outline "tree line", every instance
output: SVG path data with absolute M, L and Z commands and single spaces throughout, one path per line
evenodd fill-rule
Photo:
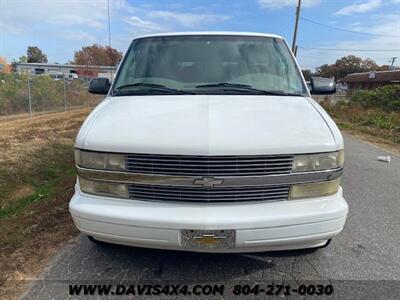
M 310 81 L 312 76 L 316 76 L 334 78 L 339 80 L 349 74 L 354 73 L 373 71 L 378 71 L 389 70 L 389 65 L 379 65 L 373 60 L 369 58 L 363 59 L 354 55 L 348 55 L 338 59 L 332 64 L 324 64 L 316 68 L 314 72 L 310 70 L 303 70 L 303 74 L 306 80 Z M 83 47 L 74 53 L 74 59 L 68 62 L 71 64 L 84 65 L 94 65 L 113 66 L 117 65 L 122 58 L 123 53 L 109 46 L 104 46 L 97 44 Z M 26 55 L 21 56 L 18 60 L 14 60 L 11 65 L 15 71 L 15 63 L 22 63 L 26 62 L 31 63 L 47 63 L 48 61 L 47 55 L 39 48 L 35 46 L 29 46 L 26 51 Z
M 382 71 L 389 70 L 389 65 L 379 65 L 373 60 L 369 58 L 363 59 L 354 55 L 350 55 L 337 59 L 334 64 L 324 64 L 316 68 L 314 73 L 310 70 L 303 70 L 303 75 L 307 81 L 311 80 L 311 77 L 315 76 L 333 78 L 339 80 L 343 78 L 347 75 L 352 73 L 356 73 L 374 71 Z
M 104 46 L 97 44 L 92 44 L 94 45 L 83 47 L 74 53 L 74 59 L 68 63 L 72 64 L 81 65 L 92 65 L 113 66 L 117 65 L 122 58 L 123 53 L 118 50 L 108 46 Z M 26 53 L 26 55 L 20 56 L 18 60 L 13 60 L 10 65 L 14 71 L 17 63 L 47 63 L 48 61 L 47 55 L 39 47 L 35 46 L 28 46 Z

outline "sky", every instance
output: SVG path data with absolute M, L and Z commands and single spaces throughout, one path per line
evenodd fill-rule
M 113 47 L 125 52 L 134 37 L 150 33 L 176 31 L 203 31 L 207 30 L 236 31 L 248 31 L 279 34 L 283 36 L 291 45 L 297 0 L 132 0 L 109 0 L 111 13 L 111 42 Z M 299 23 L 298 42 L 298 60 L 302 69 L 312 69 L 326 63 L 334 63 L 337 58 L 352 54 L 365 58 L 372 58 L 379 64 L 388 64 L 390 57 L 399 57 L 395 65 L 400 65 L 400 0 L 302 0 L 301 18 Z M 66 63 L 73 59 L 74 52 L 93 43 L 108 45 L 107 0 L 0 0 L 0 56 L 4 56 L 9 62 L 26 54 L 27 46 L 39 46 L 48 56 L 49 62 Z M 363 34 L 341 31 L 337 28 L 370 34 Z

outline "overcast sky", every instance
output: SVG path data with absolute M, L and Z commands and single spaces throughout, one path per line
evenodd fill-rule
M 110 0 L 111 16 L 112 46 L 122 51 L 126 50 L 132 38 L 139 35 L 155 32 L 209 30 L 250 31 L 272 33 L 283 35 L 291 44 L 293 29 L 296 0 L 140 0 Z M 387 64 L 390 57 L 399 56 L 396 66 L 400 64 L 400 0 L 303 0 L 302 17 L 308 19 L 300 21 L 298 41 L 299 48 L 298 57 L 301 67 L 312 69 L 324 63 L 332 63 L 338 58 L 348 54 L 354 54 L 365 58 L 369 57 L 381 64 Z M 4 56 L 10 61 L 25 54 L 27 46 L 38 46 L 47 54 L 50 62 L 65 63 L 72 59 L 75 50 L 94 43 L 108 44 L 107 13 L 107 0 L 0 0 L 0 56 Z M 312 23 L 308 20 L 328 26 L 371 33 L 376 35 L 366 35 L 344 32 Z M 309 48 L 339 49 L 386 50 L 391 51 L 379 51 L 317 50 Z

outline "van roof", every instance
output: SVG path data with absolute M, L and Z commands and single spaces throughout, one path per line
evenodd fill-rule
M 134 38 L 134 40 L 142 38 L 152 37 L 167 36 L 173 36 L 194 35 L 222 35 L 241 36 L 248 36 L 267 37 L 274 38 L 283 39 L 283 37 L 278 35 L 272 34 L 263 33 L 249 32 L 244 32 L 224 31 L 197 31 L 192 32 L 177 32 L 157 33 L 144 35 Z

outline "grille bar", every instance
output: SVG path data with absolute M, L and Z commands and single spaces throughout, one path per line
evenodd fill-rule
M 128 154 L 125 159 L 126 171 L 148 174 L 182 175 L 199 176 L 245 176 L 260 175 L 287 174 L 291 173 L 293 159 L 293 155 L 268 155 L 246 156 L 202 156 L 168 155 L 132 154 Z
M 265 188 L 259 188 L 239 190 L 235 189 L 224 189 L 216 188 L 212 190 L 205 189 L 201 188 L 189 188 L 191 189 L 185 188 L 183 189 L 178 187 L 174 187 L 174 190 L 162 189 L 165 186 L 156 186 L 153 188 L 164 193 L 175 193 L 177 192 L 185 194 L 185 193 L 192 194 L 204 195 L 206 193 L 212 193 L 214 196 L 219 194 L 226 195 L 231 193 L 234 194 L 238 194 L 239 192 L 244 194 L 261 193 L 265 193 Z M 144 186 L 138 185 L 133 189 L 138 192 L 148 192 L 150 187 Z M 275 192 L 287 192 L 287 187 L 274 187 L 273 190 Z
M 222 168 L 237 167 L 247 167 L 254 168 L 252 167 L 261 168 L 265 168 L 265 164 L 255 163 L 244 163 L 236 164 L 228 163 L 224 164 L 218 163 L 212 163 L 212 167 L 218 168 L 218 167 Z M 186 163 L 180 167 L 182 167 L 193 168 L 191 167 L 198 168 L 205 167 L 209 167 L 208 164 L 205 164 L 201 162 L 197 164 L 189 163 L 189 164 L 185 162 Z M 168 163 L 160 162 L 162 163 L 157 162 L 157 164 L 161 167 L 176 167 L 177 164 L 182 162 L 176 162 Z M 126 164 L 130 166 L 139 166 L 148 167 L 148 162 L 127 162 Z M 278 163 L 274 163 L 271 167 L 270 165 L 271 168 L 291 165 L 291 163 L 285 162 L 280 162 Z
M 234 160 L 239 161 L 244 163 L 263 162 L 268 161 L 275 162 L 286 161 L 292 157 L 282 158 L 259 158 L 257 157 L 253 158 L 249 157 L 245 158 L 235 157 L 228 157 L 224 159 L 224 157 L 198 157 L 198 159 L 195 159 L 196 157 L 189 156 L 189 157 L 182 156 L 182 158 L 174 158 L 173 156 L 170 158 L 153 158 L 152 156 L 146 157 L 140 157 L 142 156 L 137 157 L 133 157 L 133 155 L 129 155 L 127 159 L 129 161 L 131 160 L 137 162 L 142 161 L 146 162 L 150 159 L 155 162 L 179 162 L 184 161 L 190 163 L 201 163 L 205 160 L 217 163 L 228 163 Z
M 233 198 L 240 197 L 264 197 L 265 193 L 252 194 L 248 193 L 236 194 L 235 193 L 229 194 L 224 194 L 214 195 L 210 193 L 198 194 L 193 194 L 185 193 L 187 194 L 182 193 L 178 193 L 179 195 L 183 197 L 195 197 L 200 199 L 205 198 L 222 198 L 235 197 Z M 143 192 L 133 191 L 134 195 L 155 195 L 154 191 Z M 276 193 L 268 193 L 269 196 L 283 196 L 287 194 L 287 192 L 283 191 L 282 192 Z M 164 197 L 171 197 L 175 198 L 177 194 L 177 193 L 162 193 L 163 198 Z
M 254 201 L 268 201 L 287 200 L 289 191 L 289 185 L 273 186 L 259 187 L 261 186 L 253 187 L 221 188 L 211 188 L 211 189 L 192 187 L 178 187 L 160 186 L 148 185 L 132 184 L 128 187 L 130 199 L 139 200 L 167 201 L 174 202 L 231 202 Z

